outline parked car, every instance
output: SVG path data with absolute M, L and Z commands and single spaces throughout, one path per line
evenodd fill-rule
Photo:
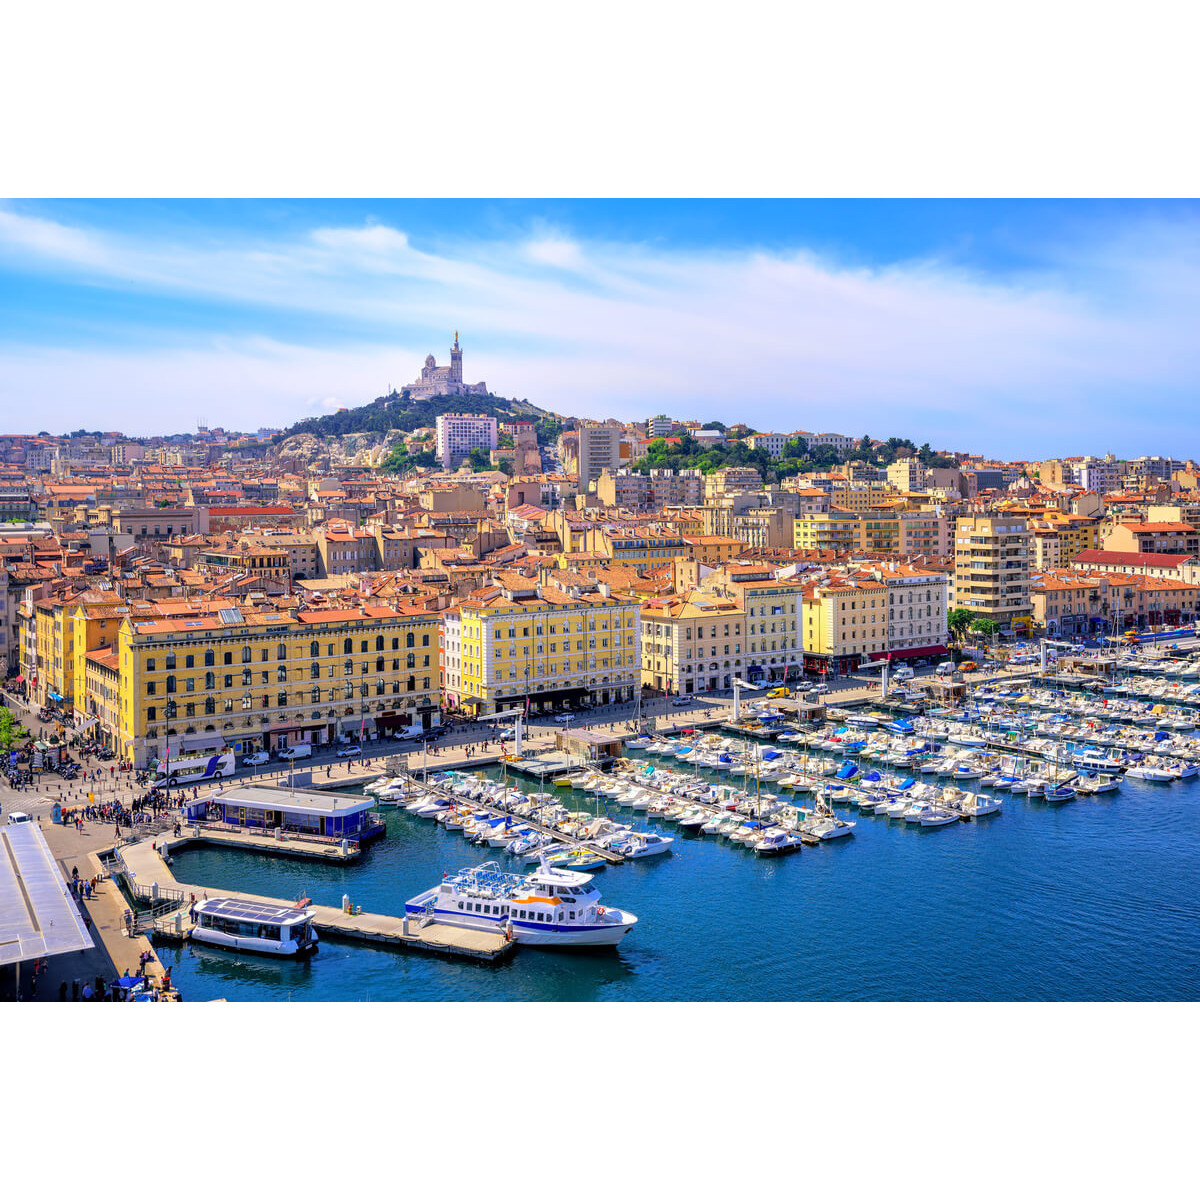
M 817 694 L 819 695 L 828 693 L 830 689 L 828 685 L 823 683 L 818 683 L 808 687 L 806 690 L 807 694 Z
M 564 724 L 573 720 L 575 716 L 575 714 L 570 713 L 558 714 L 554 719 L 556 722 Z
M 270 760 L 270 754 L 264 751 L 260 751 L 246 755 L 242 761 L 242 765 L 250 767 L 267 764 Z
M 357 745 L 346 745 L 338 748 L 336 752 L 337 757 L 344 758 L 348 758 L 361 756 L 362 752 L 361 746 Z

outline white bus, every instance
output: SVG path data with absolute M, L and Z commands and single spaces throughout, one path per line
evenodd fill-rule
M 232 776 L 236 767 L 232 751 L 218 754 L 172 759 L 159 763 L 153 783 L 157 786 L 182 784 Z

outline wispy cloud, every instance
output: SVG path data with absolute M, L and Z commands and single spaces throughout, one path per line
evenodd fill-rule
M 989 276 L 941 259 L 847 267 L 799 247 L 786 252 L 679 249 L 587 240 L 566 230 L 536 227 L 508 240 L 456 240 L 417 248 L 405 231 L 380 224 L 320 228 L 286 239 L 262 233 L 173 241 L 73 227 L 24 212 L 0 210 L 0 263 L 64 280 L 151 295 L 195 297 L 254 310 L 253 325 L 219 339 L 180 335 L 177 350 L 140 353 L 115 331 L 113 348 L 0 344 L 0 400 L 9 420 L 65 395 L 86 397 L 80 411 L 63 409 L 63 427 L 103 410 L 132 430 L 170 427 L 162 397 L 232 426 L 284 422 L 321 406 L 359 403 L 415 376 L 426 351 L 440 354 L 454 327 L 464 332 L 468 376 L 561 412 L 630 417 L 660 411 L 751 422 L 761 428 L 817 427 L 1032 454 L 1115 445 L 1163 450 L 1148 413 L 1195 431 L 1194 398 L 1200 375 L 1200 229 L 1193 224 L 1135 226 L 1044 251 L 1037 274 Z M 328 319 L 340 334 L 300 346 L 277 333 L 277 316 L 300 312 Z

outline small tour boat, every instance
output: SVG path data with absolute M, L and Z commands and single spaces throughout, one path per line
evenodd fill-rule
M 317 932 L 312 925 L 312 913 L 306 900 L 300 900 L 292 907 L 234 898 L 212 898 L 195 903 L 196 922 L 191 931 L 193 941 L 238 950 L 278 956 L 293 956 L 316 952 L 319 940 Z

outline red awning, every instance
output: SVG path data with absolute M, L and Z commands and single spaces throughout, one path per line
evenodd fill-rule
M 946 647 L 939 645 L 934 646 L 900 649 L 884 652 L 871 653 L 870 657 L 875 660 L 884 658 L 888 661 L 908 659 L 920 657 L 928 657 L 947 653 Z
M 17 675 L 15 682 L 18 683 L 24 683 L 24 675 Z

